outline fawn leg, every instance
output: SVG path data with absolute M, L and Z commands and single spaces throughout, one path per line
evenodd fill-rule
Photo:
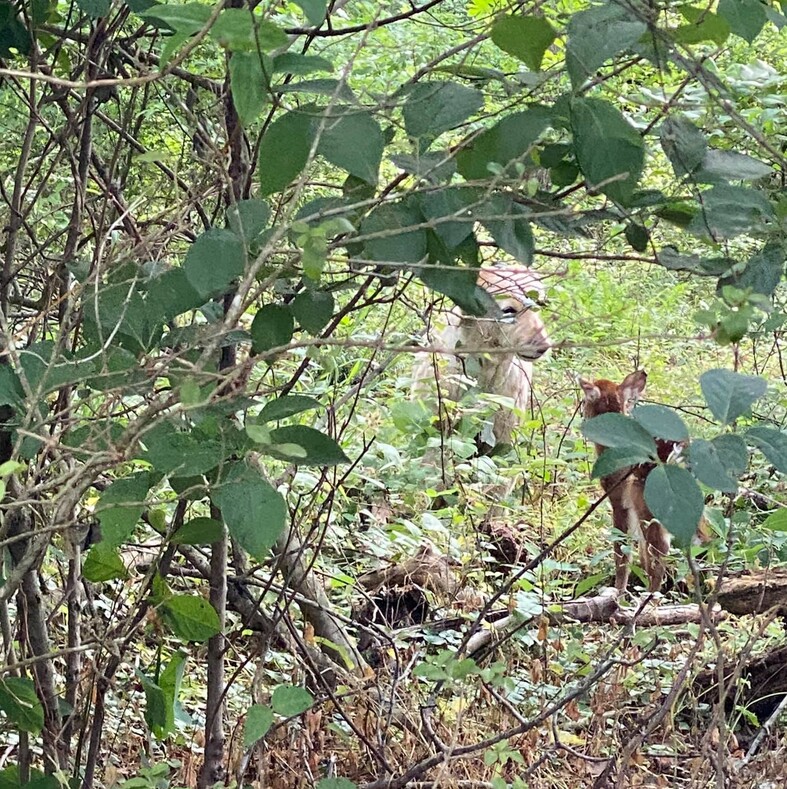
M 641 553 L 644 566 L 649 579 L 649 592 L 659 591 L 666 571 L 665 558 L 669 551 L 671 542 L 671 535 L 658 521 L 652 521 L 645 527 Z
M 621 540 L 617 538 L 614 543 L 615 575 L 615 587 L 621 594 L 625 591 L 628 583 L 629 575 L 629 557 Z M 623 534 L 627 536 L 629 528 L 629 512 L 628 508 L 618 505 L 613 504 L 613 524 L 616 529 Z

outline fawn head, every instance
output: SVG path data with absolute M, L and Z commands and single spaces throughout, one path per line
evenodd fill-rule
M 590 418 L 606 413 L 617 413 L 628 414 L 634 404 L 641 395 L 645 387 L 647 375 L 643 369 L 627 375 L 620 384 L 604 379 L 592 381 L 580 378 L 578 382 L 585 395 L 583 407 L 583 413 L 586 418 Z

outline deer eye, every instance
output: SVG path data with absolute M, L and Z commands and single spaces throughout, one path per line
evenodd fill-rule
M 502 309 L 503 314 L 511 316 L 516 316 L 521 310 L 517 308 L 509 305 Z

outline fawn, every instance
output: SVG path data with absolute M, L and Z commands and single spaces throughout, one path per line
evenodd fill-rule
M 665 572 L 664 559 L 670 549 L 671 535 L 652 515 L 644 500 L 644 488 L 648 474 L 655 467 L 655 463 L 644 463 L 621 469 L 601 479 L 601 486 L 607 494 L 612 508 L 613 524 L 616 529 L 635 538 L 638 543 L 640 560 L 649 581 L 649 592 L 659 591 Z M 585 418 L 591 418 L 609 412 L 627 414 L 643 392 L 647 378 L 645 371 L 641 370 L 629 375 L 619 384 L 603 379 L 592 381 L 580 379 L 579 383 L 585 395 L 583 409 Z M 629 575 L 629 559 L 620 542 L 615 540 L 614 548 L 615 566 L 615 586 L 619 592 L 623 592 L 627 586 Z M 659 459 L 665 462 L 679 442 L 658 439 L 656 443 Z M 605 447 L 596 445 L 597 454 L 601 453 Z
M 525 411 L 530 400 L 533 362 L 545 354 L 551 345 L 545 326 L 534 305 L 533 293 L 539 302 L 544 296 L 544 285 L 536 272 L 528 268 L 498 266 L 479 269 L 478 284 L 495 298 L 501 314 L 476 317 L 465 315 L 457 307 L 447 314 L 447 324 L 429 338 L 435 344 L 449 349 L 468 348 L 463 360 L 456 356 L 447 357 L 444 368 L 438 374 L 444 386 L 444 393 L 450 400 L 458 400 L 463 390 L 459 379 L 464 371 L 465 360 L 470 358 L 476 363 L 478 388 L 483 392 L 512 398 L 516 410 Z M 489 445 L 510 444 L 520 418 L 510 409 L 500 408 L 494 418 Z M 429 382 L 435 380 L 436 367 L 432 358 L 427 356 L 418 362 L 414 369 L 411 396 L 420 400 L 430 391 Z M 501 350 L 481 355 L 473 351 L 480 348 Z

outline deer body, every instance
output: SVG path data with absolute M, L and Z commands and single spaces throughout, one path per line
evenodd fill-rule
M 478 284 L 495 297 L 501 314 L 477 318 L 463 314 L 457 307 L 448 313 L 445 327 L 431 334 L 430 339 L 435 345 L 449 349 L 467 348 L 465 359 L 472 359 L 477 370 L 477 385 L 483 392 L 512 398 L 514 410 L 500 408 L 493 419 L 494 444 L 511 444 L 513 432 L 520 421 L 515 412 L 526 408 L 530 400 L 533 362 L 549 350 L 550 342 L 543 321 L 533 306 L 533 295 L 544 296 L 544 285 L 534 270 L 520 268 L 488 267 L 479 270 Z M 438 378 L 444 395 L 456 401 L 461 397 L 464 360 L 454 355 L 446 356 L 442 369 L 427 355 L 414 368 L 411 396 L 421 399 L 429 390 L 429 383 Z M 474 349 L 485 349 L 485 354 L 474 353 Z
M 659 591 L 665 572 L 665 557 L 670 549 L 671 535 L 653 516 L 645 502 L 644 491 L 646 478 L 656 464 L 647 463 L 621 469 L 601 479 L 601 484 L 610 501 L 614 527 L 637 540 L 641 564 L 648 577 L 650 591 Z M 632 405 L 643 392 L 647 377 L 645 371 L 638 371 L 629 375 L 619 384 L 603 379 L 592 381 L 580 379 L 579 383 L 585 394 L 583 411 L 586 419 L 605 413 L 629 413 Z M 619 592 L 625 591 L 629 576 L 629 559 L 620 542 L 615 541 L 614 554 L 616 568 L 615 585 Z M 660 460 L 666 460 L 676 443 L 659 440 L 656 445 Z M 596 445 L 597 454 L 601 453 L 605 447 Z

